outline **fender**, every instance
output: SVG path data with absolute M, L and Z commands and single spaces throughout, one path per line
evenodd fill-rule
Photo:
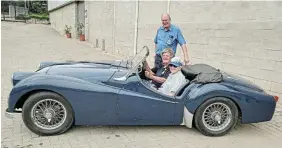
M 231 89 L 226 86 L 222 85 L 218 83 L 212 83 L 208 84 L 196 84 L 196 87 L 193 87 L 192 89 L 187 95 L 184 99 L 184 103 L 190 113 L 194 114 L 197 108 L 205 101 L 210 98 L 215 97 L 226 97 L 231 99 L 237 103 L 237 99 L 232 96 L 235 92 Z
M 211 83 L 209 84 L 197 84 L 196 83 L 197 87 L 193 87 L 191 91 L 187 95 L 184 99 L 184 104 L 187 108 L 190 113 L 195 114 L 197 109 L 202 103 L 208 99 L 215 97 L 223 97 L 231 99 L 237 106 L 240 115 L 242 119 L 241 123 L 249 123 L 267 121 L 271 120 L 276 105 L 274 99 L 272 99 L 270 95 L 264 93 L 249 89 L 245 89 L 241 86 L 237 86 L 229 83 Z M 261 112 L 262 109 L 264 112 L 258 115 L 257 112 Z
M 117 115 L 116 117 L 117 109 L 117 99 L 120 88 L 106 85 L 102 83 L 96 82 L 98 83 L 88 82 L 76 78 L 58 75 L 54 76 L 53 75 L 37 74 L 39 75 L 34 75 L 23 80 L 16 84 L 10 94 L 8 112 L 15 112 L 14 109 L 18 102 L 22 103 L 26 100 L 21 100 L 26 98 L 22 97 L 29 93 L 35 91 L 39 90 L 52 91 L 59 94 L 65 98 L 71 105 L 74 112 L 75 120 L 75 125 L 89 125 L 87 124 L 96 125 L 102 125 L 113 124 L 117 122 Z M 83 101 L 80 100 L 83 99 Z
M 39 90 L 51 91 L 57 93 L 62 96 L 66 98 L 72 98 L 73 93 L 80 94 L 81 92 L 85 93 L 86 92 L 92 93 L 92 94 L 96 92 L 108 94 L 106 93 L 117 93 L 119 89 L 114 87 L 106 86 L 105 84 L 97 82 L 98 83 L 92 83 L 76 78 L 65 76 L 55 75 L 37 74 L 24 79 L 23 80 L 18 82 L 13 88 L 10 93 L 8 105 L 8 111 L 13 112 L 18 101 L 25 95 L 29 93 L 34 91 Z M 73 106 L 72 102 L 73 100 L 68 99 L 68 100 Z

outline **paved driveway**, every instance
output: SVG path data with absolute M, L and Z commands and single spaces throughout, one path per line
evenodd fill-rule
M 245 147 L 251 148 L 254 147 L 258 148 L 267 147 L 276 148 L 281 147 L 282 127 L 282 114 L 281 110 L 276 112 L 274 117 L 271 122 L 243 125 L 238 124 L 234 130 L 226 136 L 213 138 L 204 136 L 194 129 L 189 129 L 179 126 L 174 127 L 170 126 L 107 126 L 77 126 L 73 128 L 68 132 L 62 135 L 46 137 L 39 137 L 28 130 L 23 123 L 19 114 L 13 120 L 5 118 L 4 113 L 7 106 L 7 97 L 11 87 L 10 78 L 13 71 L 33 71 L 40 61 L 47 60 L 57 61 L 70 60 L 90 60 L 113 59 L 114 57 L 95 50 L 91 47 L 74 40 L 68 39 L 59 35 L 52 29 L 48 26 L 43 25 L 15 23 L 2 22 L 2 65 L 1 116 L 1 137 L 1 146 L 4 148 L 21 147 L 19 148 L 44 147 L 85 148 L 89 147 L 94 148 L 120 148 L 124 147 L 133 148 L 137 147 L 144 148 L 211 148 L 230 147 L 234 148 Z

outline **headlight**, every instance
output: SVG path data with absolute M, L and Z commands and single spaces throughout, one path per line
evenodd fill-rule
M 37 67 L 39 69 L 40 69 L 41 63 L 39 63 Z

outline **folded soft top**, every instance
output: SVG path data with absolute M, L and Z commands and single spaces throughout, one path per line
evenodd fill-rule
M 198 83 L 208 83 L 221 82 L 223 79 L 222 73 L 217 69 L 209 65 L 205 64 L 196 64 L 192 65 L 187 65 L 183 66 L 181 70 L 183 74 L 186 78 L 187 79 L 193 82 Z

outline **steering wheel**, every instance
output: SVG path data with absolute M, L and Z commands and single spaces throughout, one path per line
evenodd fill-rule
M 139 64 L 137 69 L 138 73 L 142 72 L 142 68 L 141 64 Z
M 144 64 L 145 66 L 145 61 L 143 61 L 143 62 L 139 64 L 138 69 L 138 73 L 141 73 L 144 69 L 145 71 L 145 67 Z

